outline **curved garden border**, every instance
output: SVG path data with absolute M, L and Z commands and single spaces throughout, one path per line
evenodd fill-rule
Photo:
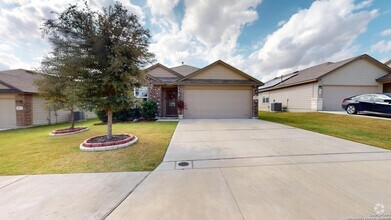
M 80 144 L 80 150 L 89 152 L 92 151 L 105 151 L 118 149 L 122 148 L 127 147 L 136 143 L 137 143 L 138 139 L 137 136 L 132 135 L 128 134 L 118 134 L 121 135 L 128 135 L 129 137 L 123 140 L 109 142 L 101 143 L 88 143 L 88 139 L 89 140 L 96 137 L 101 137 L 99 136 L 95 136 L 87 139 L 83 141 L 84 142 Z
M 87 127 L 79 127 L 83 129 L 79 129 L 75 131 L 70 132 L 58 130 L 54 130 L 48 134 L 51 136 L 61 136 L 74 134 L 83 132 L 89 130 L 89 128 Z

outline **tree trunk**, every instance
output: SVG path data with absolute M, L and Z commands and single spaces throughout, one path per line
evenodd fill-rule
M 74 109 L 69 110 L 71 111 L 71 129 L 73 129 L 75 125 L 74 114 Z
M 113 112 L 111 109 L 107 111 L 107 118 L 108 116 L 107 125 L 107 139 L 110 140 L 112 139 L 112 118 Z

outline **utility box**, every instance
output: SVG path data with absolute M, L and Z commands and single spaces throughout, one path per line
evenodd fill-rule
M 81 121 L 85 120 L 85 117 L 84 112 L 75 111 L 74 114 L 74 120 L 77 121 Z
M 271 103 L 271 111 L 279 112 L 282 111 L 282 103 Z

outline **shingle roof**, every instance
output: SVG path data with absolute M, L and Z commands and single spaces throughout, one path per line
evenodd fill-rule
M 386 82 L 391 81 L 391 73 L 390 73 L 386 75 L 377 79 L 376 81 L 382 82 Z
M 184 76 L 186 76 L 200 69 L 198 68 L 193 66 L 187 65 L 182 65 L 180 66 L 169 68 L 180 74 Z
M 161 67 L 171 72 L 179 77 L 153 77 L 149 75 L 149 77 L 155 80 L 157 84 L 166 84 L 166 83 L 175 85 L 192 84 L 219 84 L 242 85 L 263 85 L 263 83 L 251 76 L 222 61 L 219 60 L 202 68 L 201 69 L 193 66 L 187 65 L 183 65 L 175 67 L 168 68 L 163 65 L 159 63 L 152 66 L 144 70 L 147 72 L 157 67 Z M 212 80 L 214 79 L 199 80 L 187 79 L 196 74 L 212 67 L 218 64 L 222 65 L 249 79 L 247 80 L 238 80 L 234 81 L 230 80 Z
M 292 72 L 294 73 L 291 73 L 276 77 L 266 82 L 265 83 L 263 86 L 259 87 L 259 91 L 260 90 L 273 87 L 279 84 L 280 84 L 285 81 L 292 77 L 296 76 L 297 74 L 297 72 Z
M 360 59 L 366 59 L 371 62 L 386 70 L 390 71 L 390 68 L 368 55 L 364 54 L 359 56 L 351 58 L 337 62 L 328 62 L 317 65 L 303 70 L 297 71 L 296 75 L 290 78 L 275 86 L 263 89 L 259 88 L 259 91 L 265 91 L 283 88 L 295 85 L 298 85 L 319 80 L 323 76 L 331 72 L 336 70 L 345 65 L 355 60 Z
M 199 69 L 196 71 L 178 80 L 175 82 L 180 84 L 184 82 L 185 81 L 187 81 L 194 76 L 202 72 L 215 66 L 216 65 L 221 65 L 233 71 L 242 76 L 243 76 L 253 82 L 252 85 L 255 81 L 255 84 L 259 86 L 263 85 L 263 83 L 257 79 L 247 74 L 236 68 L 221 60 L 218 60 L 213 63 L 208 65 L 203 68 Z
M 34 81 L 39 78 L 40 78 L 41 74 L 28 70 L 20 69 L 16 69 L 14 70 L 0 71 L 0 83 L 1 83 L 12 89 L 17 90 L 21 92 L 32 93 L 38 93 L 38 90 L 34 84 Z

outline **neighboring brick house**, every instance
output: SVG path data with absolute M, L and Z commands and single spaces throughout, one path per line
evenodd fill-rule
M 40 77 L 40 74 L 32 71 L 20 69 L 14 70 L 0 71 L 0 129 L 7 128 L 25 127 L 26 126 L 50 124 L 66 122 L 70 120 L 70 111 L 64 110 L 53 111 L 45 108 L 45 100 L 39 96 L 38 91 L 34 84 L 34 80 Z M 85 112 L 86 119 L 96 117 L 95 113 L 89 112 Z
M 187 65 L 182 65 L 177 67 L 169 68 L 159 63 L 152 66 L 146 69 L 148 80 L 148 99 L 155 100 L 158 104 L 158 117 L 178 117 L 176 102 L 180 100 L 184 101 L 186 108 L 184 112 L 184 118 L 250 118 L 257 118 L 258 112 L 258 100 L 256 92 L 259 85 L 263 85 L 263 83 L 247 74 L 220 60 L 219 60 L 201 69 Z

